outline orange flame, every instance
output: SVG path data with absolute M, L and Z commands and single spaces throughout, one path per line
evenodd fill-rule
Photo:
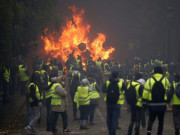
M 72 10 L 73 14 L 72 19 L 67 19 L 66 21 L 66 25 L 62 27 L 62 32 L 61 36 L 57 37 L 58 33 L 61 33 L 59 32 L 54 32 L 50 34 L 47 34 L 48 29 L 45 29 L 46 36 L 41 36 L 41 38 L 44 42 L 45 46 L 45 50 L 47 54 L 49 54 L 53 57 L 55 58 L 60 57 L 63 63 L 65 63 L 69 56 L 69 54 L 73 53 L 73 55 L 76 59 L 79 54 L 81 57 L 84 52 L 84 51 L 79 50 L 78 46 L 81 42 L 82 43 L 86 44 L 86 51 L 87 49 L 90 53 L 90 55 L 95 61 L 100 57 L 103 59 L 101 60 L 108 59 L 110 55 L 115 49 L 111 47 L 110 49 L 106 50 L 103 47 L 103 45 L 106 39 L 106 36 L 100 32 L 95 40 L 91 43 L 89 43 L 89 39 L 88 37 L 90 26 L 89 24 L 85 24 L 83 21 L 84 10 L 83 9 L 78 12 L 78 9 L 74 6 L 73 6 L 68 8 L 71 10 Z M 84 60 L 83 56 L 82 59 Z

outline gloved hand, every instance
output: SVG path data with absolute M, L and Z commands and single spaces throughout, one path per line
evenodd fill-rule
M 38 108 L 39 106 L 40 108 L 43 106 L 42 102 L 39 102 L 38 104 Z

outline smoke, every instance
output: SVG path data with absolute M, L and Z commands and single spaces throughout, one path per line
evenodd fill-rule
M 180 12 L 177 11 L 180 7 L 180 2 L 172 3 L 173 8 L 172 27 L 172 33 L 170 33 L 171 39 L 171 46 L 168 51 L 168 21 L 167 19 L 168 13 L 167 9 L 168 5 L 168 0 L 151 1 L 135 0 L 137 1 L 117 0 L 112 1 L 110 0 L 92 0 L 88 1 L 82 0 L 59 0 L 57 6 L 58 12 L 64 14 L 61 16 L 69 16 L 71 15 L 67 8 L 69 6 L 74 5 L 79 8 L 85 10 L 85 20 L 91 25 L 90 38 L 94 39 L 93 38 L 97 36 L 96 33 L 101 32 L 106 34 L 107 38 L 105 45 L 110 45 L 116 48 L 113 56 L 117 59 L 124 62 L 126 60 L 135 56 L 149 57 L 153 57 L 157 55 L 161 55 L 162 57 L 166 58 L 170 50 L 172 55 L 171 54 L 171 58 L 177 57 L 179 45 L 180 41 L 177 37 L 180 36 L 180 29 L 179 25 L 180 19 L 178 16 L 180 16 Z M 133 48 L 129 47 L 133 44 Z

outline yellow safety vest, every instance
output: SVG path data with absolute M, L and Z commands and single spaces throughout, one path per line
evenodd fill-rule
M 81 73 L 79 71 L 78 75 L 79 79 L 80 82 Z M 74 73 L 72 73 L 72 77 L 71 84 L 74 76 Z
M 29 87 L 28 85 L 28 92 L 30 95 L 30 87 L 33 85 L 35 87 L 36 91 L 36 97 L 39 101 L 40 99 L 40 95 L 38 86 L 33 83 L 30 83 Z M 32 97 L 30 97 L 29 100 L 30 103 L 34 102 L 33 101 Z
M 51 88 L 51 89 L 53 92 L 51 100 L 51 105 L 57 105 L 55 106 L 61 105 L 61 96 L 55 92 L 57 91 L 55 90 L 57 86 L 61 86 L 62 88 L 61 84 L 57 83 L 54 83 L 52 87 Z
M 102 71 L 102 66 L 101 68 L 102 62 L 101 61 L 97 61 L 96 64 Z
M 78 59 L 77 61 L 76 59 L 76 64 L 77 68 L 80 68 L 80 61 L 82 61 Z
M 5 70 L 3 74 L 3 76 L 5 80 L 5 81 L 9 83 L 10 79 L 10 68 L 8 71 L 8 69 L 4 67 L 4 71 Z
M 90 104 L 90 98 L 88 90 L 90 88 L 87 86 L 79 86 L 77 90 L 78 94 L 78 101 L 79 105 L 86 105 Z
M 155 82 L 156 81 L 152 78 L 151 78 L 147 80 L 145 84 L 144 91 L 143 89 L 143 94 L 142 98 L 148 100 L 148 101 L 152 101 L 152 95 L 151 91 Z M 162 81 L 162 83 L 166 91 L 164 95 L 164 99 L 166 102 L 167 98 L 167 94 L 166 94 L 170 86 L 169 80 L 165 77 L 164 77 Z M 161 74 L 157 73 L 153 75 L 156 79 L 158 81 L 164 76 Z M 166 103 L 159 103 L 156 105 L 166 105 Z M 153 105 L 152 106 L 156 104 L 152 103 L 154 104 L 149 103 L 149 105 Z
M 133 85 L 131 86 L 135 86 L 136 93 L 136 97 L 137 101 L 136 106 L 141 107 L 142 107 L 142 97 L 140 97 L 139 93 L 139 89 L 141 85 L 139 84 L 141 83 L 135 82 L 133 81 L 130 85 L 130 82 L 127 87 L 127 91 L 129 89 L 131 84 Z
M 53 92 L 52 86 L 49 90 L 45 91 L 45 99 L 52 97 L 54 90 Z M 52 82 L 48 82 L 48 87 L 51 83 Z
M 43 79 L 44 73 L 47 71 L 44 70 L 42 70 L 40 71 L 41 79 Z
M 90 98 L 91 99 L 96 99 L 100 98 L 100 94 L 99 93 L 96 89 L 95 87 L 96 83 L 97 82 L 95 82 L 91 84 L 92 91 L 89 92 Z
M 180 98 L 178 98 L 175 92 L 176 88 L 178 83 L 177 82 L 173 82 L 174 94 L 173 92 L 172 103 L 174 105 L 180 105 Z
M 68 78 L 71 79 L 72 79 L 72 70 L 73 66 L 72 65 L 69 69 L 68 74 Z
M 104 74 L 106 75 L 110 75 L 110 71 L 108 71 L 105 67 L 108 66 L 110 68 L 108 63 L 105 63 L 104 65 Z
M 19 65 L 19 73 L 20 81 L 28 81 L 29 79 L 29 78 L 25 72 L 27 69 L 22 67 L 24 66 L 23 65 Z
M 77 106 L 77 110 L 79 107 L 78 96 L 78 92 L 76 92 L 74 98 L 74 100 L 73 100 L 76 104 Z
M 124 92 L 122 90 L 123 82 L 118 82 L 119 92 L 119 98 L 117 102 L 117 104 L 121 104 L 120 105 L 124 104 L 124 98 L 125 100 L 124 96 Z M 106 83 L 106 87 L 107 89 L 110 83 L 109 79 Z M 107 98 L 105 95 L 104 100 L 106 103 Z
M 124 79 L 123 78 L 119 78 L 119 81 L 124 83 Z

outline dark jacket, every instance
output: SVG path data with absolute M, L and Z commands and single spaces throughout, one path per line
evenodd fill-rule
M 32 86 L 31 84 L 30 89 L 29 98 L 30 96 L 33 100 L 34 101 L 30 103 L 30 106 L 38 106 L 38 103 L 39 101 L 36 96 L 36 89 L 33 84 Z M 36 84 L 36 86 L 37 86 L 37 85 Z

